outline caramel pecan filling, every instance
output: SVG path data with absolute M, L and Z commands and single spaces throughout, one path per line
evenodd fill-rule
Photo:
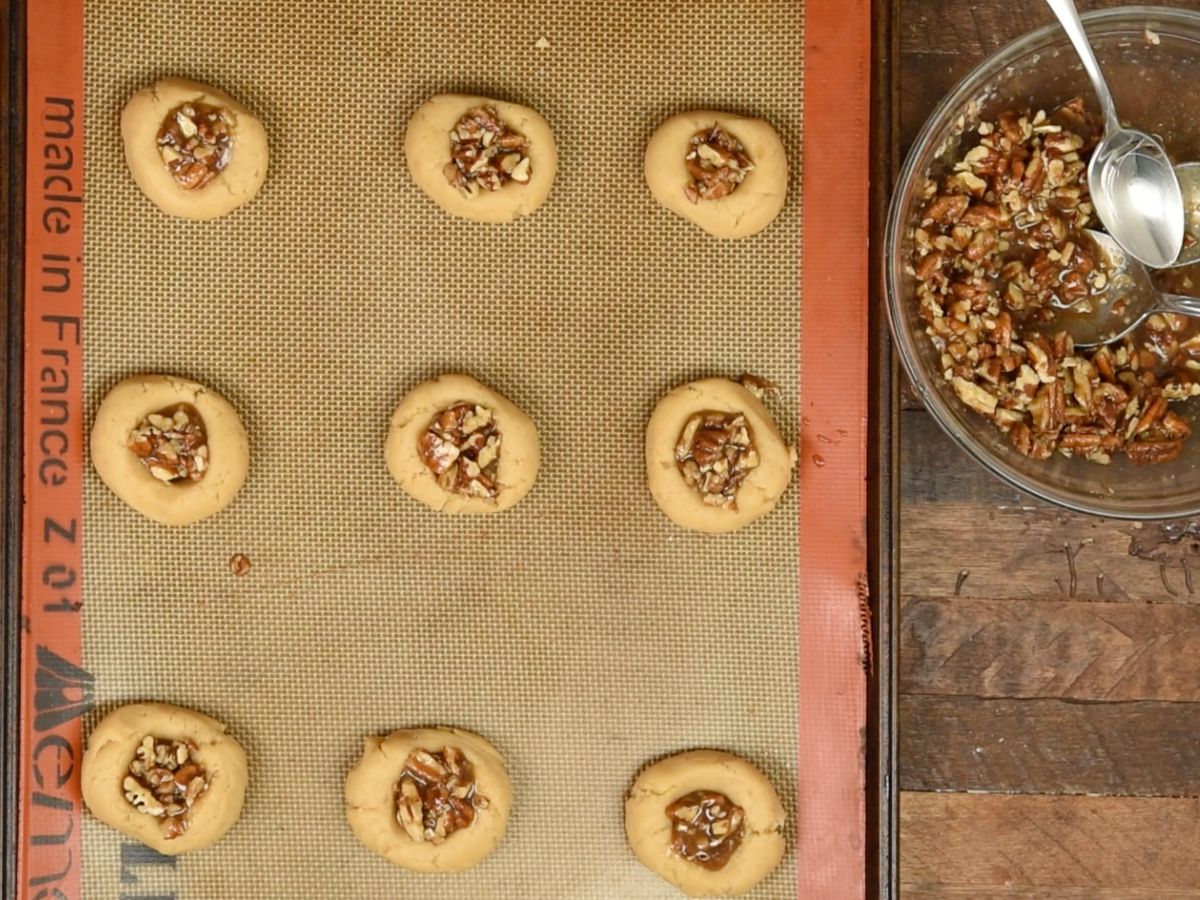
M 451 146 L 451 162 L 447 163 L 443 171 L 449 183 L 467 197 L 475 197 L 481 190 L 496 191 L 511 181 L 520 184 L 529 182 L 532 173 L 526 138 L 510 129 L 491 107 L 478 107 L 467 112 L 449 134 Z
M 456 831 L 469 827 L 474 822 L 477 810 L 488 808 L 488 799 L 479 793 L 472 766 L 459 748 L 445 747 L 440 752 L 416 750 L 410 754 L 395 789 L 397 820 L 414 842 L 439 844 Z
M 174 839 L 184 833 L 189 823 L 189 813 L 198 798 L 210 785 L 207 771 L 193 759 L 197 748 L 192 742 L 156 738 L 147 734 L 142 740 L 129 766 L 122 785 L 125 799 L 140 813 L 161 819 L 160 826 L 165 838 Z
M 1134 335 L 1100 349 L 1076 349 L 1069 330 L 1074 313 L 1089 314 L 1100 303 L 1124 304 L 1120 282 L 1110 283 L 1109 273 L 1082 231 L 1097 224 L 1088 189 L 1087 164 L 1099 128 L 1078 97 L 1053 112 L 1009 111 L 977 127 L 950 173 L 927 182 L 908 267 L 925 333 L 940 356 L 941 375 L 965 405 L 991 420 L 1021 454 L 1042 461 L 1058 454 L 1108 465 L 1117 453 L 1137 464 L 1165 463 L 1179 458 L 1192 426 L 1170 405 L 1200 395 L 1200 335 L 1193 321 L 1170 313 L 1151 316 Z
M 179 404 L 145 416 L 131 433 L 127 445 L 152 475 L 163 482 L 196 481 L 201 479 L 209 467 L 209 452 L 203 422 L 195 408 L 186 404 Z
M 754 445 L 750 428 L 743 414 L 705 411 L 692 415 L 683 428 L 675 449 L 675 459 L 686 483 L 697 491 L 706 505 L 724 507 L 736 507 L 736 492 L 751 470 L 760 465 L 759 455 Z
M 447 491 L 470 497 L 495 498 L 498 493 L 497 475 L 501 445 L 501 438 L 491 409 L 478 405 L 461 403 L 443 410 L 435 416 L 418 440 L 418 453 L 423 463 L 437 478 L 440 485 Z
M 715 200 L 732 193 L 755 167 L 741 142 L 717 124 L 710 129 L 701 130 L 691 137 L 685 161 L 686 168 L 692 179 L 684 188 L 684 192 L 690 202 L 694 204 L 701 200 Z
M 164 162 L 179 185 L 188 191 L 201 188 L 210 183 L 229 163 L 232 153 L 232 136 L 226 110 L 203 103 L 194 101 L 175 108 L 164 119 L 157 136 L 157 143 Z
M 672 823 L 671 851 L 681 857 L 710 870 L 720 870 L 726 865 L 742 841 L 744 829 L 744 811 L 721 792 L 698 790 L 684 795 L 666 807 L 666 814 Z

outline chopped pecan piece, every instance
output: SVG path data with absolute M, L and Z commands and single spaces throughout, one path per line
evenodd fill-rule
M 780 389 L 778 385 L 764 378 L 748 373 L 743 373 L 739 376 L 738 383 L 747 390 L 757 399 L 762 400 L 766 398 L 776 399 L 780 393 Z
M 171 110 L 164 119 L 157 134 L 157 144 L 163 161 L 178 184 L 184 189 L 191 190 L 202 188 L 212 182 L 229 163 L 233 152 L 233 139 L 229 115 L 224 109 L 197 101 L 190 101 Z
M 492 107 L 477 107 L 464 114 L 450 133 L 450 161 L 444 167 L 443 172 L 449 183 L 468 198 L 477 196 L 481 190 L 494 192 L 510 182 L 521 184 L 528 183 L 533 175 L 527 139 L 510 128 Z
M 162 819 L 160 826 L 166 839 L 174 839 L 185 832 L 189 824 L 189 814 L 198 797 L 209 787 L 209 775 L 194 757 L 198 748 L 192 742 L 158 738 L 148 735 L 143 737 L 128 767 L 122 783 L 125 799 L 140 813 Z
M 145 416 L 130 434 L 127 445 L 154 477 L 166 483 L 200 480 L 209 469 L 209 450 L 203 422 L 195 408 L 187 404 L 179 404 Z
M 675 460 L 686 483 L 697 491 L 706 505 L 735 508 L 738 489 L 750 472 L 760 464 L 759 454 L 754 445 L 752 434 L 744 414 L 704 411 L 692 415 L 685 424 L 675 448 Z
M 477 810 L 488 808 L 489 802 L 479 791 L 473 767 L 459 748 L 448 746 L 439 751 L 415 750 L 410 754 L 396 786 L 395 797 L 397 820 L 413 841 L 440 844 L 456 831 L 469 827 L 475 821 Z
M 715 124 L 710 128 L 702 129 L 691 137 L 685 160 L 687 170 L 692 179 L 684 188 L 685 197 L 694 204 L 702 200 L 715 200 L 733 193 L 755 167 L 744 146 L 735 136 L 721 128 L 720 124 Z
M 671 850 L 682 858 L 714 871 L 724 868 L 743 840 L 745 822 L 745 811 L 723 794 L 715 791 L 697 790 L 684 795 L 668 805 L 664 811 L 671 822 Z
M 1181 439 L 1173 440 L 1154 440 L 1138 441 L 1128 445 L 1124 450 L 1134 464 L 1153 464 L 1171 462 L 1178 458 L 1182 450 L 1183 443 Z
M 492 411 L 487 407 L 466 403 L 459 403 L 438 413 L 418 439 L 418 453 L 423 463 L 437 478 L 440 485 L 447 491 L 470 497 L 496 498 L 499 488 L 497 477 L 501 447 L 501 437 Z

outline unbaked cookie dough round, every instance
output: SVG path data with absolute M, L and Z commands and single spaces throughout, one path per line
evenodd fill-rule
M 171 856 L 209 847 L 223 837 L 240 816 L 248 779 L 246 753 L 221 722 L 201 713 L 162 703 L 135 703 L 115 709 L 96 725 L 88 740 L 81 771 L 82 793 L 85 804 L 104 823 L 162 853 Z
M 213 515 L 228 505 L 246 480 L 249 460 L 248 436 L 238 415 L 225 398 L 201 384 L 173 375 L 151 374 L 129 377 L 116 385 L 102 401 L 96 413 L 90 444 L 92 461 L 100 477 L 115 494 L 140 513 L 165 525 L 185 525 Z
M 383 738 L 367 737 L 362 758 L 347 776 L 345 787 L 347 818 L 354 833 L 367 848 L 396 865 L 417 872 L 456 872 L 471 868 L 490 855 L 505 834 L 512 798 L 511 784 L 501 755 L 489 741 L 471 732 L 448 728 L 398 730 Z
M 646 768 L 632 785 L 626 803 L 625 828 L 630 847 L 644 865 L 691 896 L 731 896 L 746 893 L 775 869 L 785 853 L 784 809 L 773 786 L 755 766 L 733 754 L 712 750 L 694 750 L 668 757 Z
M 407 127 L 404 143 L 409 172 L 417 186 L 447 212 L 459 217 L 482 222 L 508 222 L 536 211 L 546 200 L 557 172 L 557 150 L 549 124 L 535 109 L 486 97 L 447 94 L 433 96 L 414 112 Z
M 717 533 L 735 531 L 771 511 L 790 482 L 795 458 L 763 404 L 746 386 L 727 379 L 711 378 L 677 386 L 658 403 L 649 420 L 646 435 L 647 478 L 651 494 L 665 514 L 678 525 L 696 531 Z M 746 378 L 746 382 L 757 390 L 758 380 Z
M 267 136 L 263 125 L 246 107 L 219 89 L 185 79 L 168 77 L 134 93 L 121 114 L 121 127 L 126 159 L 136 184 L 166 214 L 189 219 L 212 219 L 226 214 L 252 199 L 265 181 L 268 164 Z
M 788 170 L 785 148 L 774 128 L 766 121 L 713 110 L 698 110 L 671 116 L 660 125 L 647 144 L 644 161 L 646 181 L 656 201 L 717 238 L 742 238 L 765 230 L 781 211 L 787 194 Z
M 540 456 L 538 433 L 533 421 L 507 398 L 471 377 L 460 374 L 446 374 L 411 389 L 394 412 L 385 446 L 385 457 L 390 473 L 409 495 L 432 508 L 450 513 L 490 513 L 505 510 L 519 502 L 530 491 L 538 472 Z

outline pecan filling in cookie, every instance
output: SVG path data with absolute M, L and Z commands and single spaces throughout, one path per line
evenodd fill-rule
M 155 478 L 168 483 L 201 480 L 209 466 L 209 452 L 203 421 L 195 408 L 187 404 L 179 404 L 145 416 L 129 436 L 128 447 Z
M 126 800 L 140 813 L 161 819 L 160 826 L 166 839 L 174 839 L 183 834 L 189 823 L 189 813 L 198 798 L 209 786 L 209 777 L 206 770 L 193 759 L 197 748 L 192 742 L 156 738 L 147 734 L 143 739 L 130 763 L 122 784 Z
M 739 487 L 751 471 L 760 464 L 759 455 L 754 445 L 750 428 L 743 414 L 705 411 L 694 414 L 689 418 L 682 431 L 675 450 L 675 459 L 686 483 L 697 491 L 706 505 L 736 508 L 736 495 Z
M 710 129 L 701 130 L 691 137 L 685 161 L 686 169 L 693 179 L 684 187 L 684 192 L 690 202 L 694 204 L 701 200 L 715 200 L 732 193 L 755 167 L 741 142 L 717 124 Z
M 418 441 L 418 451 L 421 461 L 436 477 L 444 490 L 470 497 L 495 498 L 498 493 L 497 475 L 501 445 L 501 437 L 491 410 L 479 405 L 460 403 L 443 410 L 435 416 Z
M 511 181 L 520 184 L 529 182 L 532 173 L 526 138 L 510 129 L 491 107 L 478 107 L 467 112 L 449 134 L 451 146 L 451 161 L 443 169 L 448 182 L 465 196 L 474 198 L 481 190 L 496 191 Z
M 201 188 L 210 183 L 229 163 L 232 153 L 232 138 L 229 119 L 224 109 L 194 101 L 176 107 L 164 119 L 157 136 L 157 143 L 164 162 L 179 185 L 188 191 Z
M 667 806 L 665 811 L 672 824 L 671 850 L 677 855 L 710 870 L 720 870 L 726 865 L 742 841 L 744 829 L 744 810 L 720 792 L 699 790 L 686 794 Z
M 488 799 L 479 793 L 472 766 L 460 749 L 446 746 L 440 752 L 416 750 L 410 754 L 395 789 L 397 820 L 414 842 L 439 844 L 456 831 L 469 827 L 474 822 L 477 810 L 488 808 Z

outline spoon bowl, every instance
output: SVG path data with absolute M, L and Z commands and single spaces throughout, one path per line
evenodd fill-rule
M 1156 269 L 1171 266 L 1179 256 L 1184 236 L 1184 209 L 1182 193 L 1174 168 L 1161 142 L 1147 133 L 1122 126 L 1106 81 L 1081 23 L 1073 0 L 1046 0 L 1066 33 L 1097 95 L 1104 120 L 1104 134 L 1094 151 L 1088 169 L 1089 191 L 1098 216 L 1117 243 L 1136 259 Z
M 1182 193 L 1185 217 L 1184 227 L 1185 233 L 1184 245 L 1178 257 L 1170 268 L 1186 266 L 1200 262 L 1200 162 L 1188 162 L 1176 166 L 1176 173 Z
M 1101 267 L 1108 273 L 1108 286 L 1095 300 L 1092 312 L 1073 312 L 1069 306 L 1055 324 L 1055 328 L 1064 328 L 1071 334 L 1076 349 L 1090 349 L 1118 341 L 1133 332 L 1154 314 L 1173 313 L 1200 318 L 1200 298 L 1162 292 L 1156 288 L 1148 270 L 1128 253 L 1109 235 L 1089 229 L 1084 233 L 1092 244 Z

